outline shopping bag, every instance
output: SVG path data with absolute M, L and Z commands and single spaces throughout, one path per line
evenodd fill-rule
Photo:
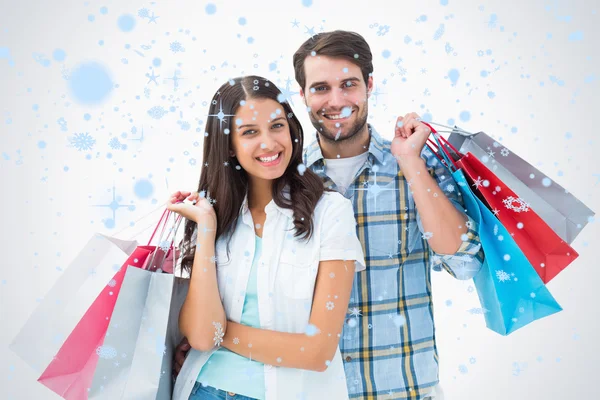
M 137 245 L 137 241 L 125 241 L 99 234 L 95 234 L 69 265 L 31 315 L 8 347 L 39 374 L 52 360 L 68 336 L 123 264 L 135 250 Z
M 50 363 L 39 377 L 38 381 L 65 399 L 72 400 L 87 399 L 87 391 L 90 386 L 99 355 L 97 351 L 103 340 L 118 297 L 126 270 L 129 266 L 139 269 L 154 250 L 152 246 L 138 246 L 134 252 L 127 260 L 120 269 L 106 285 L 104 289 L 96 299 L 70 334 Z
M 188 291 L 189 280 L 177 277 L 164 271 L 160 264 L 155 265 L 151 261 L 149 269 L 128 268 L 125 277 L 105 339 L 98 351 L 100 355 L 89 392 L 89 399 L 151 399 L 166 400 L 171 399 L 172 389 L 172 369 L 173 351 L 183 338 L 178 328 L 179 313 Z M 177 248 L 171 247 L 172 254 L 178 254 Z
M 463 154 L 470 152 L 481 161 L 502 181 L 507 185 L 522 199 L 527 202 L 536 213 L 568 244 L 572 244 L 576 237 L 594 216 L 594 212 L 572 194 L 533 166 L 484 132 L 469 134 L 455 127 L 447 140 Z
M 130 266 L 138 269 L 147 264 L 147 260 L 154 257 L 157 247 L 148 245 L 138 247 L 97 298 L 63 344 L 52 361 L 37 380 L 65 399 L 72 400 L 87 399 L 87 395 L 99 356 L 99 350 L 107 330 L 122 285 L 126 270 Z M 151 243 L 158 229 L 162 226 L 161 238 L 168 220 L 170 213 L 166 209 L 149 241 Z
M 473 190 L 495 214 L 523 252 L 544 282 L 546 284 L 578 257 L 578 253 L 568 244 L 561 239 L 536 213 L 526 201 L 517 195 L 479 160 L 472 153 L 468 153 L 457 162 L 471 183 Z
M 473 279 L 488 328 L 502 335 L 507 335 L 537 320 L 561 311 L 561 307 L 553 297 L 533 267 L 510 234 L 497 218 L 473 192 L 463 172 L 444 150 L 440 144 L 439 139 L 432 128 L 439 152 L 432 151 L 440 156 L 448 167 L 462 195 L 467 214 L 474 220 L 484 253 L 484 260 L 482 268 Z

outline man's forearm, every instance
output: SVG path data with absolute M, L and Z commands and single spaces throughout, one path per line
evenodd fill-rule
M 425 162 L 421 157 L 401 157 L 398 162 L 401 170 L 407 180 L 423 225 L 424 231 L 429 234 L 428 242 L 433 251 L 440 254 L 455 254 L 460 247 L 463 241 L 461 237 L 469 231 L 466 225 L 467 217 L 457 210 L 428 172 Z

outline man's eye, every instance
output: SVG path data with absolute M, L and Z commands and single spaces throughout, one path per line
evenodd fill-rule
M 343 85 L 346 87 L 350 87 L 355 86 L 355 83 L 350 81 L 347 82 Z
M 316 87 L 315 90 L 316 91 L 322 91 L 326 90 L 326 87 L 324 86 L 318 86 L 320 87 Z

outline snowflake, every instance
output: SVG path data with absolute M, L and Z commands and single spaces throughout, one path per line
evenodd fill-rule
M 445 26 L 444 24 L 440 24 L 440 25 L 434 34 L 433 38 L 434 40 L 438 40 L 442 37 L 445 32 Z
M 197 160 L 195 158 L 191 158 L 189 161 L 189 163 L 191 166 L 195 166 L 197 164 Z
M 334 303 L 332 301 L 328 301 L 326 304 L 326 308 L 330 311 L 334 309 Z
M 73 137 L 69 138 L 69 141 L 72 146 L 76 148 L 80 151 L 92 150 L 93 146 L 95 145 L 96 141 L 92 136 L 87 133 L 76 133 Z
M 474 225 L 472 221 L 468 220 L 470 221 L 466 221 L 465 226 L 469 229 L 473 229 L 474 226 L 472 225 Z
M 109 146 L 114 150 L 120 149 L 122 145 L 118 139 L 119 138 L 113 137 L 109 142 Z
M 181 52 L 185 52 L 185 50 L 181 44 L 177 41 L 170 43 L 170 50 L 174 52 L 174 53 Z
M 486 313 L 490 311 L 484 308 L 472 308 L 466 311 L 473 315 L 481 315 Z
M 503 200 L 503 203 L 507 209 L 511 210 L 518 213 L 523 212 L 528 212 L 529 210 L 530 205 L 526 202 L 520 198 L 514 198 L 513 196 L 509 196 Z
M 355 307 L 349 310 L 351 311 L 348 313 L 355 317 L 363 316 L 362 315 L 360 311 L 359 308 Z
M 511 279 L 510 275 L 504 271 L 502 270 L 497 270 L 496 272 L 496 276 L 499 281 L 502 282 L 510 281 Z
M 65 117 L 62 117 L 58 119 L 57 122 L 61 128 L 62 131 L 68 131 L 67 122 L 64 118 Z
M 422 236 L 423 239 L 428 240 L 432 238 L 433 237 L 433 233 L 431 232 L 424 232 Z
M 448 54 L 452 53 L 454 49 L 450 44 L 448 41 L 445 45 L 445 50 L 447 54 Z
M 116 285 L 116 281 L 115 279 L 111 279 L 108 284 L 109 287 L 115 287 Z
M 138 16 L 141 18 L 148 18 L 149 16 L 149 10 L 146 8 L 140 8 L 142 9 L 138 10 Z
M 409 36 L 407 34 L 404 38 L 404 42 L 405 44 L 409 44 L 412 40 L 413 39 Z
M 222 328 L 222 324 L 218 322 L 213 322 L 213 326 L 215 327 L 215 335 L 213 339 L 214 343 L 215 346 L 220 347 L 221 343 L 223 342 L 224 332 Z
M 507 148 L 503 148 L 502 150 L 501 148 L 501 155 L 505 157 L 507 157 L 510 153 L 508 149 Z
M 239 338 L 235 337 L 233 340 L 233 343 L 237 345 L 238 343 L 239 345 L 240 340 L 239 342 Z
M 100 358 L 107 359 L 111 359 L 116 357 L 117 355 L 117 350 L 113 347 L 105 345 L 101 346 L 96 349 L 96 353 Z
M 447 185 L 445 190 L 449 193 L 453 193 L 455 190 L 455 189 L 454 185 L 450 184 Z
M 389 31 L 390 27 L 387 25 L 382 25 L 381 27 L 380 25 L 377 34 L 378 36 L 382 36 L 386 35 Z
M 155 106 L 150 109 L 147 112 L 149 116 L 155 119 L 160 119 L 165 115 L 168 113 L 162 106 Z
M 335 277 L 335 273 L 333 272 L 332 271 L 329 275 L 330 278 L 334 278 Z
M 475 180 L 473 185 L 471 186 L 475 186 L 478 190 L 479 189 L 481 185 L 482 187 L 483 182 L 482 178 L 478 176 L 479 177 Z
M 166 252 L 167 251 L 170 249 L 171 245 L 170 241 L 165 240 L 160 242 L 158 247 L 162 250 Z

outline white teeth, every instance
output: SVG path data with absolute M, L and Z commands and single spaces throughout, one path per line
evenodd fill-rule
M 271 157 L 258 157 L 258 159 L 262 162 L 271 162 L 275 160 L 279 157 L 279 153 Z
M 334 114 L 336 115 L 328 114 L 324 114 L 326 117 L 327 118 L 331 120 L 336 120 L 346 118 L 351 114 L 351 112 L 349 113 L 345 112 L 347 113 L 342 112 L 341 114 Z

